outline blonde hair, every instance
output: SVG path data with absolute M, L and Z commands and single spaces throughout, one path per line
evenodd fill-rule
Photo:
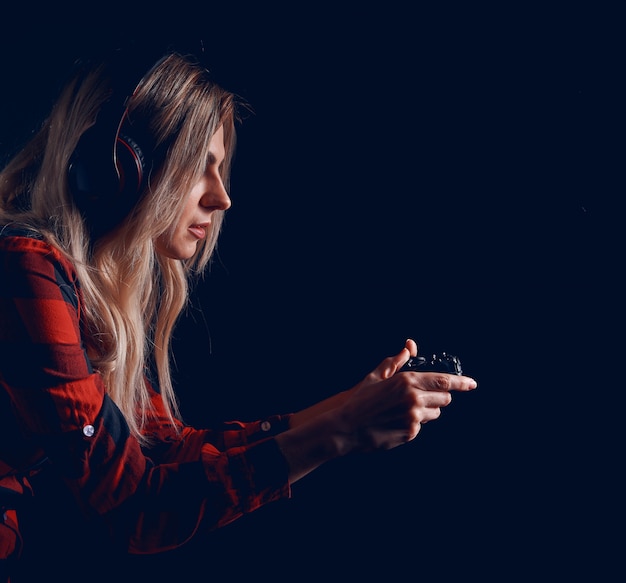
M 142 431 L 151 409 L 151 400 L 144 380 L 150 357 L 154 358 L 159 388 L 171 421 L 180 416 L 171 376 L 171 340 L 174 327 L 188 300 L 190 279 L 201 274 L 210 262 L 222 223 L 223 211 L 217 211 L 208 236 L 199 243 L 195 255 L 184 262 L 157 254 L 154 242 L 178 220 L 191 187 L 202 175 L 208 163 L 209 142 L 217 129 L 223 126 L 226 156 L 220 171 L 227 190 L 235 142 L 235 127 L 239 102 L 236 96 L 211 81 L 206 70 L 189 57 L 172 53 L 160 62 L 142 82 L 128 103 L 128 117 L 145 123 L 157 146 L 167 143 L 167 156 L 149 179 L 145 192 L 123 222 L 112 231 L 94 241 L 90 239 L 88 227 L 69 194 L 67 166 L 80 137 L 92 124 L 107 95 L 107 84 L 101 67 L 74 78 L 66 87 L 41 129 L 0 174 L 0 223 L 17 222 L 35 229 L 69 258 L 75 266 L 84 299 L 83 322 L 86 347 L 93 366 L 103 377 L 108 393 L 124 414 L 132 433 L 144 443 L 148 440 Z

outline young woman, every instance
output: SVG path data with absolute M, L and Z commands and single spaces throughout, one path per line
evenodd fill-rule
M 477 384 L 467 376 L 397 371 L 418 349 L 413 339 L 350 389 L 302 411 L 250 422 L 231 421 L 213 428 L 192 428 L 181 421 L 169 371 L 172 330 L 187 301 L 189 280 L 202 272 L 212 256 L 224 212 L 229 208 L 228 179 L 234 149 L 238 104 L 236 97 L 214 83 L 205 69 L 191 57 L 172 51 L 144 69 L 138 80 L 117 62 L 82 66 L 63 90 L 48 119 L 27 146 L 11 160 L 0 175 L 0 497 L 0 554 L 4 575 L 14 568 L 13 581 L 28 580 L 34 565 L 52 561 L 69 565 L 79 557 L 110 557 L 110 553 L 153 554 L 180 546 L 197 533 L 222 527 L 246 513 L 291 495 L 290 485 L 329 460 L 353 453 L 389 449 L 413 440 L 424 423 L 437 418 L 451 399 L 451 391 L 471 391 Z

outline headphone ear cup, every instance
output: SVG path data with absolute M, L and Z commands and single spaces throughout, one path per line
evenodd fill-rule
M 135 140 L 126 134 L 119 134 L 115 140 L 115 152 L 106 147 L 107 141 L 95 128 L 90 128 L 83 136 L 72 157 L 68 171 L 69 186 L 76 204 L 86 220 L 93 235 L 97 237 L 111 229 L 129 212 L 137 201 L 147 181 L 146 160 L 143 150 Z
M 112 162 L 112 152 L 95 127 L 91 127 L 83 134 L 71 158 L 68 170 L 68 177 L 70 189 L 77 205 L 81 211 L 89 211 L 90 207 L 99 205 L 106 195 L 117 192 L 119 183 L 115 167 Z
M 119 178 L 119 192 L 123 195 L 125 199 L 135 201 L 138 195 L 143 189 L 147 177 L 146 166 L 146 159 L 141 147 L 133 138 L 126 134 L 118 134 L 116 141 L 116 155 L 115 164 Z

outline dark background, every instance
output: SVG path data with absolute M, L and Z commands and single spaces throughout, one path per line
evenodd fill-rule
M 230 580 L 305 578 L 385 580 L 413 573 L 415 579 L 539 580 L 589 574 L 598 580 L 613 569 L 621 537 L 618 473 L 623 382 L 621 344 L 622 201 L 624 194 L 624 21 L 620 3 L 437 3 L 437 9 L 397 3 L 271 6 L 264 3 L 226 8 L 206 3 L 84 14 L 84 9 L 20 14 L 5 23 L 1 62 L 3 83 L 0 147 L 3 160 L 19 147 L 44 116 L 75 57 L 134 38 L 139 44 L 201 39 L 215 77 L 248 101 L 254 110 L 241 127 L 231 190 L 232 203 L 212 270 L 194 292 L 192 306 L 180 325 L 175 346 L 182 408 L 187 420 L 198 425 L 221 419 L 250 419 L 297 409 L 352 385 L 412 336 L 426 353 L 445 351 L 459 355 L 467 373 L 479 381 L 478 391 L 457 396 L 437 422 L 424 427 L 417 441 L 387 453 L 333 462 L 294 486 L 292 500 L 262 509 L 208 538 L 161 557 L 141 558 L 131 564 L 146 573 L 209 580 L 230 571 Z

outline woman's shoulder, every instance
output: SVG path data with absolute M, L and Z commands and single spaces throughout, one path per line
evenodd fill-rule
M 58 269 L 60 265 L 70 281 L 75 279 L 75 270 L 73 262 L 53 244 L 47 240 L 42 233 L 31 227 L 14 223 L 12 224 L 0 225 L 0 253 L 32 258 L 37 257 L 37 261 L 41 261 L 54 264 Z M 28 264 L 33 262 L 28 258 Z

